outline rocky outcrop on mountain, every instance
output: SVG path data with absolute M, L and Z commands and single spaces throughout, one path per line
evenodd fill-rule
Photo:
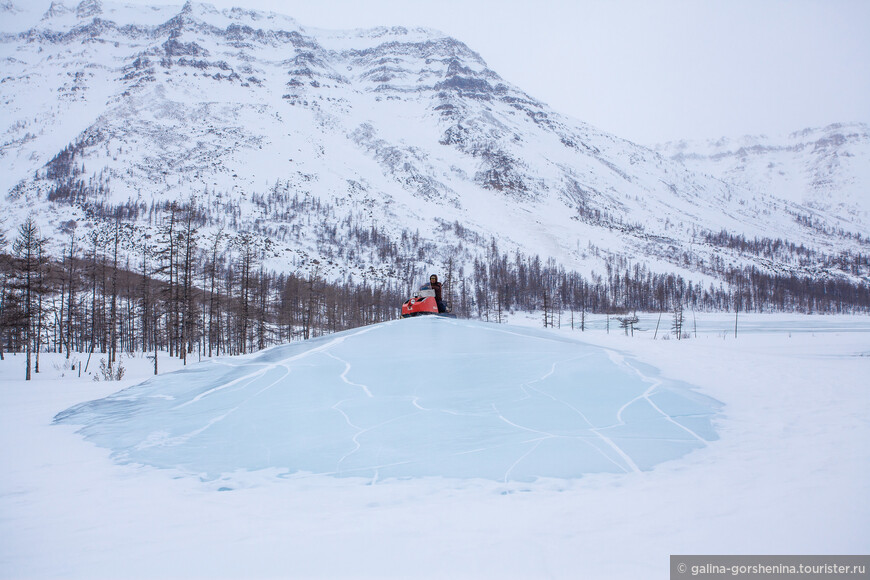
M 275 269 L 299 268 L 298 255 L 306 255 L 306 264 L 331 262 L 348 272 L 367 273 L 403 248 L 401 240 L 413 235 L 427 251 L 404 257 L 436 268 L 451 258 L 471 265 L 496 239 L 501 248 L 539 255 L 583 272 L 602 271 L 605 258 L 647 261 L 653 269 L 711 273 L 711 262 L 753 263 L 762 268 L 797 272 L 809 266 L 796 258 L 775 263 L 738 249 L 752 245 L 717 244 L 721 231 L 745 239 L 787 240 L 827 255 L 864 253 L 866 223 L 843 211 L 852 201 L 837 192 L 858 190 L 867 180 L 855 170 L 870 154 L 854 129 L 805 136 L 781 146 L 759 142 L 736 149 L 724 143 L 703 155 L 677 145 L 652 151 L 565 117 L 499 77 L 468 45 L 433 30 L 397 28 L 345 31 L 310 30 L 285 15 L 240 9 L 223 10 L 189 1 L 182 7 L 127 6 L 98 0 L 85 0 L 75 5 L 55 1 L 39 21 L 24 30 L 0 35 L 0 99 L 4 104 L 4 125 L 0 127 L 0 193 L 24 212 L 36 208 L 48 231 L 74 219 L 91 227 L 122 213 L 143 236 L 149 236 L 166 205 L 181 199 L 202 206 L 203 228 L 249 231 L 269 239 Z M 812 196 L 790 198 L 776 187 L 765 188 L 787 170 L 784 154 L 814 175 L 805 182 L 813 192 L 828 192 L 830 204 Z M 346 260 L 348 240 L 374 237 L 395 247 L 387 253 L 354 251 L 352 260 Z M 316 218 L 300 215 L 301 208 L 316 208 Z M 363 222 L 371 236 L 359 236 Z M 290 186 L 293 194 L 275 195 Z

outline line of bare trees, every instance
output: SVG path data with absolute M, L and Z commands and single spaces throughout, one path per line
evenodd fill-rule
M 803 277 L 793 273 L 783 274 L 765 272 L 752 265 L 742 267 L 724 266 L 711 271 L 721 282 L 703 284 L 672 273 L 655 273 L 642 263 L 612 256 L 605 258 L 604 271 L 586 276 L 567 270 L 552 259 L 544 261 L 539 256 L 500 252 L 495 241 L 491 241 L 487 255 L 475 260 L 470 273 L 448 267 L 448 279 L 452 279 L 453 285 L 446 285 L 454 311 L 464 316 L 502 322 L 510 311 L 543 311 L 544 326 L 554 326 L 562 312 L 582 319 L 586 312 L 620 314 L 640 311 L 651 312 L 671 312 L 679 308 L 700 311 L 766 311 L 816 313 L 857 313 L 870 311 L 870 282 L 852 281 L 841 275 L 821 273 L 816 277 Z
M 75 222 L 64 223 L 62 255 L 49 257 L 34 218 L 25 220 L 10 243 L 0 227 L 0 359 L 7 351 L 27 353 L 26 378 L 39 368 L 39 352 L 87 353 L 105 358 L 110 376 L 121 352 L 150 352 L 157 372 L 159 353 L 184 359 L 247 353 L 292 340 L 307 338 L 395 318 L 420 267 L 411 257 L 394 256 L 402 281 L 374 274 L 364 281 L 327 282 L 316 262 L 306 275 L 278 274 L 266 266 L 269 241 L 248 232 L 232 234 L 212 227 L 207 235 L 199 232 L 206 219 L 195 203 L 167 203 L 152 235 L 137 233 L 120 212 L 104 226 L 80 235 Z M 512 311 L 542 311 L 544 326 L 559 325 L 563 314 L 583 329 L 586 313 L 679 312 L 683 309 L 716 311 L 870 312 L 870 285 L 835 276 L 804 277 L 765 273 L 752 266 L 716 270 L 720 283 L 703 285 L 674 274 L 661 274 L 622 258 L 607 258 L 603 272 L 586 277 L 538 256 L 501 252 L 493 239 L 486 254 L 473 261 L 468 270 L 451 255 L 444 260 L 441 272 L 448 304 L 458 316 L 504 322 Z M 866 265 L 856 264 L 860 274 Z
M 88 354 L 87 365 L 95 352 L 105 357 L 110 375 L 121 352 L 150 352 L 157 372 L 158 352 L 183 359 L 252 352 L 276 344 L 396 318 L 402 295 L 394 284 L 328 283 L 314 270 L 306 276 L 279 274 L 265 268 L 262 249 L 251 234 L 228 235 L 221 231 L 200 237 L 191 213 L 181 206 L 173 206 L 155 236 L 135 240 L 136 252 L 129 252 L 133 230 L 119 219 L 111 229 L 78 236 L 74 222 L 66 224 L 66 240 L 62 257 L 51 259 L 45 252 L 46 245 L 33 218 L 27 219 L 18 231 L 10 253 L 0 253 L 0 359 L 6 351 L 27 353 L 27 379 L 31 379 L 31 356 L 36 360 L 34 371 L 38 373 L 38 353 L 44 351 Z

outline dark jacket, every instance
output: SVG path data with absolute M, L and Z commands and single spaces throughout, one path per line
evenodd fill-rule
M 433 282 L 435 283 L 430 282 L 430 287 L 435 293 L 435 297 L 437 302 L 442 302 L 442 286 L 441 282 Z

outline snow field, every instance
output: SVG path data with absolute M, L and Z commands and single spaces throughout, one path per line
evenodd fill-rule
M 690 340 L 651 341 L 651 331 L 629 337 L 596 329 L 582 334 L 584 342 L 608 348 L 660 369 L 661 376 L 697 385 L 700 393 L 725 403 L 715 424 L 719 439 L 681 458 L 661 463 L 650 471 L 594 474 L 571 480 L 551 478 L 527 483 L 429 477 L 371 482 L 367 479 L 316 475 L 283 480 L 276 470 L 237 473 L 209 481 L 183 476 L 177 471 L 113 463 L 108 450 L 84 442 L 70 425 L 50 425 L 55 414 L 76 403 L 105 396 L 137 380 L 115 384 L 54 377 L 48 355 L 43 355 L 43 376 L 27 385 L 17 377 L 23 376 L 23 356 L 9 356 L 0 366 L 0 550 L 0 576 L 22 578 L 187 578 L 294 577 L 298 578 L 481 577 L 524 578 L 666 578 L 670 553 L 865 553 L 870 542 L 870 467 L 870 398 L 866 377 L 870 375 L 870 321 L 865 317 L 753 317 L 757 325 L 771 320 L 779 330 L 746 332 L 736 340 L 713 328 L 727 325 L 729 317 L 705 316 L 712 329 Z M 131 373 L 147 378 L 147 360 L 137 372 L 135 359 L 125 363 Z M 344 376 L 357 384 L 352 369 Z

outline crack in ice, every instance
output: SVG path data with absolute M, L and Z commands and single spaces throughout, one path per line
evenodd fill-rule
M 634 403 L 642 399 L 648 404 L 667 421 L 680 428 L 699 441 L 706 445 L 709 442 L 687 427 L 674 420 L 670 415 L 666 413 L 654 403 L 650 397 L 655 390 L 662 384 L 662 380 L 643 374 L 639 369 L 635 367 L 628 361 L 622 358 L 621 363 L 639 376 L 642 381 L 651 385 L 640 395 L 624 404 L 619 410 L 617 414 L 618 425 L 625 425 L 622 416 L 623 411 Z
M 373 395 L 368 387 L 368 386 L 350 381 L 347 377 L 348 372 L 351 370 L 351 364 L 347 361 L 336 356 L 330 352 L 325 352 L 326 355 L 340 362 L 345 364 L 345 370 L 341 373 L 340 377 L 343 382 L 349 385 L 361 388 L 367 397 L 373 398 Z
M 287 367 L 287 364 L 296 361 L 314 354 L 326 351 L 337 345 L 342 343 L 348 339 L 374 330 L 377 326 L 368 326 L 358 331 L 338 337 L 322 345 L 310 349 L 298 354 L 294 355 L 273 363 L 249 363 L 252 364 L 267 364 L 264 368 L 208 390 L 199 394 L 192 399 L 176 407 L 177 410 L 199 401 L 208 396 L 237 384 L 247 379 L 254 379 L 277 367 L 282 366 Z
M 611 439 L 602 433 L 586 416 L 582 411 L 572 404 L 550 393 L 548 393 L 532 385 L 543 381 L 554 374 L 558 361 L 552 365 L 551 370 L 542 377 L 536 380 L 525 384 L 530 389 L 570 409 L 582 418 L 589 426 L 591 432 L 599 438 L 619 456 L 632 471 L 639 472 L 640 470 L 630 456 Z M 562 436 L 551 434 L 555 437 L 562 437 L 580 440 L 585 444 L 591 447 L 609 461 L 622 470 L 627 471 L 624 466 L 618 463 L 611 457 L 597 446 L 593 445 L 581 437 Z M 581 355 L 560 362 L 565 363 L 584 358 L 590 355 Z

